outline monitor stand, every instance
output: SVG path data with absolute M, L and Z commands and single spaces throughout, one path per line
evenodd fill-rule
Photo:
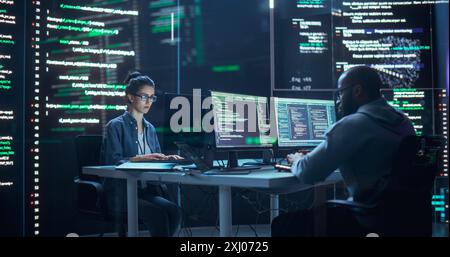
M 257 161 L 247 162 L 243 164 L 244 166 L 248 165 L 257 166 L 262 166 L 273 165 L 277 164 L 277 162 L 273 160 L 274 155 L 273 150 L 269 149 L 271 150 L 264 150 L 262 153 L 262 161 Z
M 238 162 L 237 153 L 236 151 L 230 151 L 229 150 L 228 155 L 227 167 L 208 171 L 203 174 L 214 175 L 232 175 L 249 174 L 252 170 L 256 170 L 261 168 L 261 166 L 238 166 Z

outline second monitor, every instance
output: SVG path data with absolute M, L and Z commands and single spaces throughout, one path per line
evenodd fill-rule
M 238 162 L 237 151 L 253 149 L 267 149 L 273 146 L 274 139 L 270 135 L 270 125 L 267 114 L 268 106 L 268 101 L 267 97 L 263 97 L 247 95 L 211 91 L 214 117 L 215 145 L 217 150 L 227 152 L 228 156 L 227 167 L 232 170 L 238 170 Z M 250 169 L 249 165 L 244 167 L 244 169 Z
M 268 102 L 267 97 L 263 97 L 246 95 L 211 91 L 211 95 L 214 108 L 214 126 L 216 145 L 217 149 L 234 149 L 238 148 L 242 149 L 268 147 L 272 147 L 273 139 L 269 135 L 269 130 L 270 124 L 267 116 Z
M 308 148 L 318 146 L 325 138 L 325 134 L 328 129 L 336 120 L 334 101 L 325 100 L 284 98 L 274 98 L 275 108 L 275 116 L 277 128 L 278 147 L 304 147 Z

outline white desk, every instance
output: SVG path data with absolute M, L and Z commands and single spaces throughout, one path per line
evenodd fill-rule
M 199 172 L 193 171 L 188 173 L 178 172 L 155 172 L 133 171 L 126 171 L 116 170 L 114 166 L 97 166 L 93 167 L 83 167 L 83 174 L 96 175 L 100 177 L 123 179 L 127 179 L 127 208 L 128 230 L 128 236 L 134 237 L 138 235 L 138 206 L 137 181 L 158 181 L 162 183 L 172 183 L 192 185 L 219 186 L 219 210 L 220 236 L 225 237 L 231 236 L 232 232 L 232 216 L 231 187 L 237 187 L 258 189 L 272 194 L 270 199 L 272 219 L 278 215 L 278 193 L 288 193 L 302 190 L 306 186 L 301 186 L 298 181 L 291 173 L 283 172 L 278 172 L 271 167 L 264 167 L 259 170 L 253 171 L 249 174 L 243 175 L 204 175 Z

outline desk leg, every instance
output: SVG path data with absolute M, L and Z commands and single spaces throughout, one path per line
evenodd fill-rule
M 279 215 L 279 195 L 270 195 L 270 217 L 271 221 Z
M 232 215 L 231 192 L 231 187 L 227 186 L 219 186 L 219 210 L 220 232 L 220 236 L 223 237 L 230 237 L 232 233 Z
M 181 191 L 181 186 L 180 183 L 177 187 L 177 203 L 180 208 L 182 207 L 181 205 L 182 203 L 181 204 L 182 200 Z
M 137 184 L 137 180 L 132 178 L 128 178 L 127 181 L 127 210 L 128 232 L 128 237 L 137 237 L 138 235 L 138 201 Z

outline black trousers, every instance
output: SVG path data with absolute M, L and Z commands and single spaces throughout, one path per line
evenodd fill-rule
M 158 184 L 150 184 L 148 182 L 146 187 L 139 186 L 138 193 L 138 216 L 139 220 L 149 231 L 151 236 L 156 237 L 167 237 L 174 236 L 181 226 L 182 218 L 182 210 L 173 202 L 169 200 L 169 195 L 165 195 L 162 186 Z M 127 208 L 127 192 L 125 180 L 107 179 L 104 184 L 107 198 L 108 210 L 113 217 L 117 220 L 119 226 L 122 226 L 126 220 Z
M 313 237 L 315 234 L 315 224 L 317 224 L 314 210 L 308 209 L 306 210 L 302 210 L 281 214 L 272 221 L 271 228 L 271 233 L 272 237 Z M 361 226 L 351 211 L 346 208 L 338 207 L 327 207 L 326 216 L 323 221 L 318 222 L 326 222 L 326 236 L 337 237 L 365 237 L 369 232 Z

